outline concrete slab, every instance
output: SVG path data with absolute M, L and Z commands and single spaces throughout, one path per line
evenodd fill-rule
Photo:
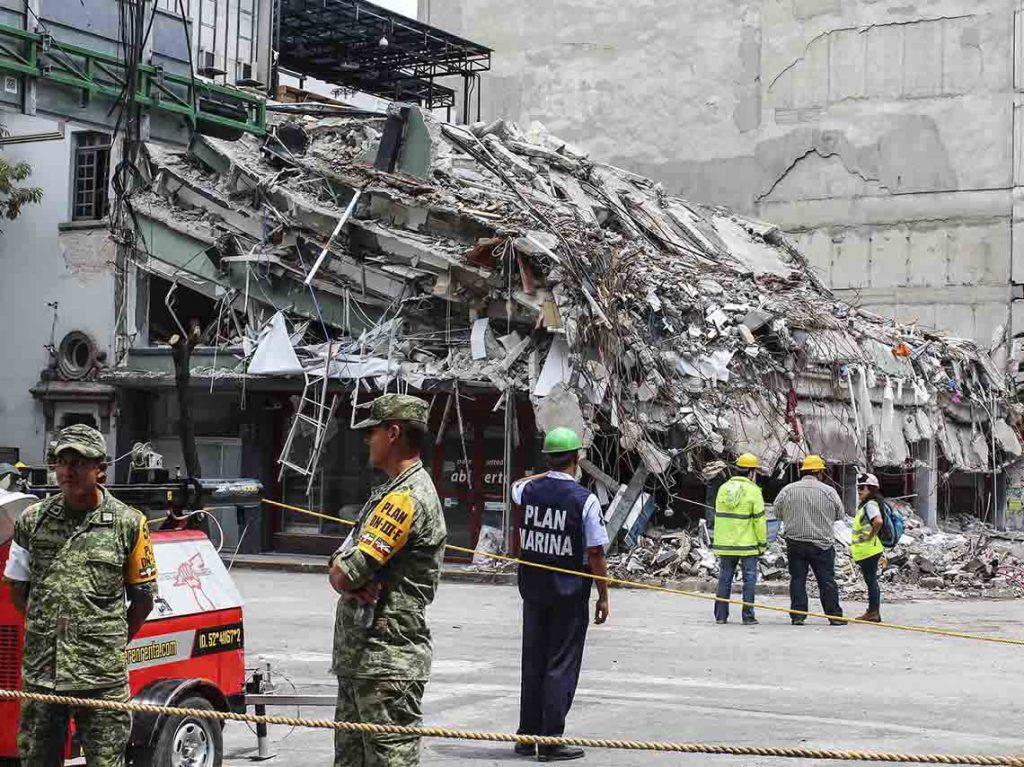
M 591 628 L 579 692 L 569 719 L 570 733 L 592 736 L 931 752 L 1020 752 L 1021 744 L 1015 723 L 1022 712 L 1016 673 L 1020 648 L 914 635 L 869 627 L 832 628 L 818 621 L 796 629 L 782 615 L 762 614 L 760 627 L 713 624 L 709 603 L 652 593 L 615 591 L 612 596 L 609 624 Z M 445 583 L 429 613 L 435 644 L 434 672 L 423 704 L 426 723 L 480 730 L 515 730 L 518 713 L 520 618 L 518 593 L 513 588 Z M 245 628 L 249 664 L 266 658 L 279 670 L 281 692 L 334 694 L 334 682 L 329 673 L 334 597 L 321 575 L 239 572 L 235 576 L 247 601 Z M 884 617 L 901 622 L 1024 637 L 1019 605 L 1014 602 L 925 602 L 887 606 Z M 423 765 L 498 765 L 514 762 L 508 746 L 432 739 L 423 746 Z M 808 763 L 778 760 L 592 751 L 585 763 L 617 767 L 647 765 L 787 765 Z M 280 764 L 299 767 L 331 763 L 331 733 L 270 728 Z M 226 731 L 227 765 L 240 767 L 254 751 L 255 737 L 243 725 L 229 724 Z M 300 713 L 315 718 L 329 715 L 330 709 L 307 708 Z M 859 614 L 863 604 L 846 604 L 847 612 Z

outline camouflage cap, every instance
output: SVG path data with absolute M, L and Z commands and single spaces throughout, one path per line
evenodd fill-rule
M 385 394 L 375 399 L 372 404 L 370 417 L 356 424 L 353 428 L 359 430 L 375 427 L 386 421 L 408 421 L 420 423 L 425 426 L 428 422 L 429 404 L 424 400 L 414 396 L 398 394 Z
M 106 445 L 103 435 L 94 428 L 81 424 L 77 424 L 65 428 L 59 432 L 57 439 L 53 444 L 50 454 L 55 457 L 65 450 L 72 450 L 87 458 L 93 458 L 106 459 L 107 455 Z

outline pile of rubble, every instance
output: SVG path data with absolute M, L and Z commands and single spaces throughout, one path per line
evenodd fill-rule
M 935 438 L 951 467 L 985 472 L 1021 457 L 1021 442 L 1006 420 L 1007 396 L 1002 373 L 975 344 L 883 319 L 834 298 L 776 226 L 682 200 L 652 180 L 600 163 L 535 124 L 525 131 L 503 120 L 465 127 L 439 123 L 429 115 L 403 106 L 378 117 L 281 117 L 264 143 L 248 136 L 234 143 L 197 136 L 188 154 L 150 146 L 143 174 L 151 183 L 135 200 L 148 240 L 140 244 L 137 267 L 207 293 L 221 308 L 204 337 L 235 354 L 238 375 L 296 375 L 325 364 L 332 377 L 384 385 L 397 380 L 422 392 L 449 391 L 460 383 L 495 390 L 503 397 L 529 396 L 538 408 L 548 396 L 559 396 L 558 417 L 616 437 L 629 461 L 659 475 L 671 468 L 692 472 L 719 455 L 751 450 L 767 468 L 810 451 L 840 463 L 863 463 L 869 443 L 875 465 L 908 465 L 912 443 Z M 691 546 L 677 568 L 705 570 L 699 547 Z M 273 316 L 290 323 L 285 332 L 272 332 Z M 253 365 L 256 358 L 286 361 L 276 365 Z M 294 352 L 278 353 L 282 337 Z M 615 477 L 622 467 L 604 466 Z
M 887 562 L 881 574 L 883 589 L 889 597 L 911 595 L 919 590 L 939 591 L 950 596 L 1024 596 L 1024 534 L 997 531 L 969 515 L 960 515 L 946 522 L 944 529 L 934 530 L 926 527 L 907 504 L 892 502 L 905 517 L 906 530 L 900 544 L 885 554 Z M 703 520 L 692 531 L 665 531 L 651 526 L 631 550 L 609 557 L 610 574 L 628 580 L 673 580 L 695 578 L 708 582 L 717 580 L 719 569 L 718 560 L 712 552 L 707 528 Z M 863 578 L 849 555 L 850 528 L 839 523 L 836 537 L 836 575 L 843 595 L 848 598 L 865 599 Z M 760 562 L 760 579 L 769 582 L 789 579 L 785 545 L 780 537 L 771 542 Z

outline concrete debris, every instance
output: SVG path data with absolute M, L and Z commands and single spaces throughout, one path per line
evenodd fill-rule
M 886 552 L 886 564 L 880 575 L 884 599 L 912 596 L 917 589 L 938 590 L 951 596 L 1024 597 L 1024 533 L 1001 532 L 965 513 L 946 521 L 944 529 L 934 530 L 925 527 L 906 502 L 891 501 L 905 517 L 906 532 L 898 546 Z M 705 535 L 698 530 L 666 530 L 651 526 L 639 537 L 634 548 L 609 557 L 610 572 L 616 577 L 660 581 L 694 577 L 710 581 L 717 580 L 719 566 Z M 837 523 L 837 580 L 845 598 L 865 600 L 866 592 L 861 573 L 849 556 L 849 527 Z M 765 581 L 786 581 L 789 576 L 784 540 L 778 538 L 771 542 L 760 562 L 760 578 Z
M 187 153 L 150 145 L 144 175 L 153 181 L 135 205 L 149 235 L 140 261 L 214 285 L 250 311 L 213 335 L 251 349 L 260 329 L 253 307 L 265 318 L 282 306 L 291 321 L 311 321 L 302 343 L 333 341 L 339 377 L 362 377 L 353 360 L 363 355 L 386 362 L 369 366 L 382 384 L 397 376 L 427 391 L 460 383 L 515 391 L 540 401 L 560 385 L 575 391 L 592 432 L 624 438 L 635 458 L 656 475 L 681 466 L 698 472 L 704 463 L 749 450 L 779 462 L 814 451 L 835 462 L 903 466 L 909 458 L 908 443 L 937 435 L 944 459 L 955 469 L 992 472 L 1021 456 L 1021 439 L 1007 420 L 1007 390 L 1000 372 L 976 344 L 873 316 L 837 299 L 814 277 L 805 260 L 773 225 L 677 198 L 651 180 L 592 160 L 535 124 L 526 133 L 506 120 L 461 128 L 404 106 L 385 117 L 271 115 L 276 131 L 263 143 L 249 136 L 232 143 L 198 135 Z M 398 119 L 410 127 L 385 139 L 385 122 Z M 393 152 L 398 141 L 397 163 L 374 164 L 383 149 Z M 384 334 L 379 326 L 396 317 L 403 321 Z

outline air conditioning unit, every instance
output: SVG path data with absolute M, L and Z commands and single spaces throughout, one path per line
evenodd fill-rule
M 197 73 L 205 77 L 213 78 L 219 76 L 224 75 L 225 71 L 217 67 L 215 61 L 216 57 L 214 52 L 200 49 L 197 64 Z
M 247 62 L 237 62 L 237 80 L 249 80 L 253 79 L 253 67 L 251 63 Z

